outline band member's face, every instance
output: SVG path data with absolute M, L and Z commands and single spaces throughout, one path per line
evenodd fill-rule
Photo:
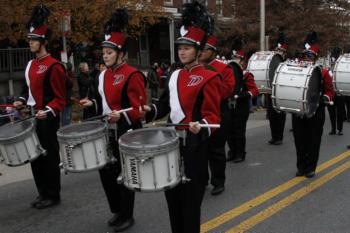
M 188 45 L 179 45 L 178 48 L 178 55 L 181 62 L 181 63 L 186 64 L 194 60 L 195 60 L 196 56 L 196 50 L 194 46 Z
M 304 61 L 314 63 L 316 60 L 316 56 L 312 55 L 314 54 L 305 53 L 303 57 L 303 59 Z
M 40 50 L 40 46 L 41 44 L 39 40 L 31 39 L 29 39 L 29 43 L 30 51 L 34 53 L 38 53 Z
M 116 63 L 118 54 L 117 55 L 117 51 L 111 48 L 103 48 L 102 53 L 103 51 L 103 59 L 106 66 L 108 67 L 112 66 Z
M 208 63 L 209 62 L 213 59 L 212 56 L 213 58 L 214 51 L 210 49 L 204 49 L 201 53 L 199 58 L 200 62 Z

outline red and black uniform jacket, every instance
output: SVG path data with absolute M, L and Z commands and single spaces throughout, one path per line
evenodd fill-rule
M 142 117 L 140 113 L 139 107 L 145 105 L 147 102 L 147 98 L 145 90 L 146 80 L 143 74 L 135 68 L 125 63 L 123 63 L 112 69 L 103 70 L 99 76 L 98 92 L 99 98 L 99 105 L 94 101 L 96 107 L 101 109 L 95 109 L 103 114 L 108 114 L 115 110 L 120 110 L 132 107 L 134 109 L 132 110 L 121 114 L 121 118 L 118 122 L 118 126 L 124 125 L 124 128 L 135 128 L 134 125 L 140 126 Z
M 208 64 L 213 67 L 221 76 L 222 78 L 222 87 L 221 89 L 222 99 L 225 100 L 233 95 L 233 93 L 235 85 L 235 79 L 232 67 L 216 59 L 215 59 Z
M 259 92 L 254 79 L 254 75 L 251 73 L 247 71 L 244 71 L 243 78 L 243 82 L 242 89 L 239 91 L 238 96 L 238 100 L 253 98 L 257 97 L 259 94 Z
M 55 117 L 59 115 L 59 112 L 63 110 L 66 103 L 66 92 L 65 79 L 66 77 L 64 69 L 61 64 L 58 64 L 59 62 L 48 54 L 43 57 L 29 61 L 25 71 L 26 84 L 19 99 L 24 103 L 35 108 L 35 110 L 50 110 L 47 116 L 51 116 Z
M 153 119 L 160 119 L 170 113 L 168 121 L 172 123 L 188 123 L 197 121 L 203 124 L 219 124 L 220 122 L 221 81 L 218 73 L 208 70 L 202 65 L 195 65 L 189 70 L 185 69 L 179 69 L 173 72 L 158 103 L 152 106 L 152 111 L 146 114 L 147 121 L 151 121 Z M 211 135 L 211 128 L 202 128 L 200 134 L 205 138 Z M 186 129 L 186 127 L 175 127 L 178 129 Z
M 331 76 L 330 71 L 326 69 L 322 69 L 323 85 L 323 96 L 328 99 L 327 102 L 333 101 L 335 94 Z

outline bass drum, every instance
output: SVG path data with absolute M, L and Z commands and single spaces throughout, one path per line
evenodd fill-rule
M 271 93 L 272 83 L 276 70 L 279 64 L 283 62 L 283 58 L 280 54 L 273 51 L 260 51 L 262 52 L 257 52 L 252 55 L 248 62 L 247 71 L 251 72 L 254 76 L 255 82 L 259 90 L 259 93 Z
M 242 89 L 243 87 L 243 71 L 240 65 L 233 61 L 227 64 L 232 67 L 234 73 L 235 81 L 235 85 L 234 89 L 233 96 L 237 95 Z
M 320 102 L 322 82 L 322 78 L 321 67 L 307 63 L 298 64 L 294 63 L 281 63 L 277 69 L 273 83 L 272 94 L 271 99 L 272 97 L 273 106 L 276 110 L 288 112 L 308 117 L 312 117 L 315 113 Z
M 350 54 L 344 54 L 338 58 L 335 64 L 333 74 L 333 83 L 336 93 L 346 96 L 350 96 Z

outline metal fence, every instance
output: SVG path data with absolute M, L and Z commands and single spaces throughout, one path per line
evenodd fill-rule
M 15 71 L 19 71 L 24 70 L 29 60 L 31 60 L 34 56 L 35 55 L 30 52 L 29 48 L 11 48 L 7 49 L 0 49 L 0 73 L 4 72 L 9 73 L 11 73 Z

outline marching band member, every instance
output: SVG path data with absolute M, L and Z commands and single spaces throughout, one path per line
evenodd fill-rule
M 292 118 L 293 134 L 296 148 L 297 158 L 297 169 L 296 176 L 305 176 L 308 178 L 315 176 L 315 171 L 319 156 L 319 152 L 325 119 L 325 104 L 333 100 L 335 94 L 330 73 L 327 69 L 322 69 L 323 86 L 322 87 L 322 96 L 320 100 L 320 103 L 315 113 L 315 115 L 309 118 L 299 116 L 295 114 L 292 114 Z M 307 62 L 315 63 L 319 52 L 318 39 L 317 33 L 312 31 L 308 35 L 305 41 L 305 49 L 303 53 L 303 60 Z
M 281 112 L 276 111 L 273 107 L 272 103 L 271 94 L 265 96 L 267 96 L 267 112 L 270 125 L 271 135 L 271 139 L 267 142 L 271 145 L 278 145 L 282 144 L 283 140 L 283 135 L 286 118 L 286 113 L 281 111 Z M 280 31 L 280 33 L 275 50 L 276 52 L 280 53 L 284 60 L 286 59 L 287 51 L 288 46 L 286 42 L 284 33 Z
M 121 163 L 117 139 L 130 129 L 142 128 L 141 120 L 142 116 L 138 108 L 147 103 L 145 88 L 146 84 L 146 80 L 142 73 L 135 68 L 127 64 L 124 60 L 126 53 L 126 43 L 127 37 L 122 31 L 128 22 L 128 15 L 125 9 L 118 9 L 113 15 L 110 21 L 105 24 L 105 41 L 102 42 L 103 59 L 107 69 L 101 72 L 99 78 L 98 93 L 102 103 L 97 106 L 102 109 L 103 114 L 108 114 L 111 128 L 116 127 L 116 130 L 110 130 L 109 140 L 113 155 L 117 161 L 116 163 L 111 163 L 99 170 L 101 180 L 108 202 L 111 212 L 115 215 L 108 221 L 108 225 L 113 227 L 116 232 L 124 231 L 134 224 L 133 213 L 135 193 L 128 189 L 123 185 L 117 183 L 117 179 L 121 171 Z M 85 106 L 96 107 L 96 100 L 83 99 L 79 102 Z M 133 110 L 120 114 L 118 110 L 132 107 Z
M 202 27 L 208 17 L 205 7 L 195 1 L 194 3 L 185 3 L 183 11 L 182 18 L 183 25 L 180 31 L 181 37 L 176 40 L 177 49 L 179 58 L 184 67 L 173 72 L 164 91 L 157 104 L 151 107 L 145 106 L 147 122 L 153 119 L 159 119 L 170 113 L 168 121 L 172 123 L 182 123 L 189 124 L 189 127 L 181 126 L 176 127 L 180 137 L 180 155 L 184 162 L 184 173 L 188 179 L 186 183 L 181 183 L 175 187 L 165 191 L 169 212 L 172 232 L 177 233 L 200 233 L 200 209 L 206 185 L 208 181 L 208 137 L 213 133 L 211 128 L 202 127 L 198 124 L 216 124 L 220 122 L 221 81 L 218 73 L 208 70 L 202 65 L 198 63 L 198 57 L 206 42 L 206 33 Z
M 249 101 L 253 98 L 257 97 L 259 93 L 257 86 L 256 86 L 253 74 L 245 70 L 247 66 L 247 60 L 245 56 L 245 53 L 242 49 L 242 39 L 237 39 L 232 47 L 232 59 L 241 65 L 243 71 L 244 69 L 242 88 L 236 97 L 235 95 L 236 100 L 235 107 L 231 109 L 231 124 L 228 128 L 229 132 L 227 141 L 229 146 L 228 157 L 228 161 L 232 161 L 236 163 L 243 162 L 245 159 L 246 153 L 245 149 L 246 145 L 246 127 L 249 116 L 249 108 L 250 106 Z
M 37 111 L 36 116 L 36 124 L 35 129 L 42 147 L 46 150 L 46 154 L 41 155 L 31 163 L 32 172 L 39 195 L 31 204 L 32 208 L 43 209 L 56 205 L 60 203 L 60 170 L 59 166 L 60 160 L 59 151 L 59 147 L 56 133 L 59 127 L 60 121 L 60 112 L 64 109 L 66 101 L 65 84 L 65 71 L 63 66 L 47 52 L 46 48 L 50 39 L 52 32 L 48 27 L 45 22 L 50 13 L 49 9 L 41 4 L 34 8 L 32 15 L 27 25 L 29 30 L 27 37 L 29 41 L 30 51 L 36 54 L 36 58 L 29 61 L 25 72 L 26 84 L 23 90 L 22 95 L 13 105 L 17 108 L 21 108 L 25 105 L 30 106 L 32 111 Z
M 345 109 L 345 96 L 336 93 L 335 97 L 334 98 L 334 105 L 328 105 L 327 107 L 331 123 L 332 128 L 330 132 L 329 131 L 329 135 L 334 135 L 336 134 L 336 130 L 338 130 L 338 135 L 343 135 L 343 122 L 345 119 L 346 112 Z M 339 47 L 335 47 L 332 51 L 331 58 L 331 65 L 333 71 L 335 64 L 335 63 L 339 56 L 341 55 L 342 51 Z
M 222 84 L 221 117 L 221 128 L 214 132 L 210 139 L 209 143 L 209 165 L 211 173 L 211 183 L 213 186 L 211 193 L 213 195 L 218 195 L 224 191 L 225 175 L 226 161 L 225 146 L 227 138 L 227 126 L 229 121 L 231 120 L 228 105 L 228 98 L 232 97 L 235 83 L 235 79 L 232 67 L 216 59 L 217 53 L 217 39 L 213 35 L 209 36 L 206 44 L 201 54 L 199 59 L 201 64 L 207 64 L 221 75 L 222 80 Z

